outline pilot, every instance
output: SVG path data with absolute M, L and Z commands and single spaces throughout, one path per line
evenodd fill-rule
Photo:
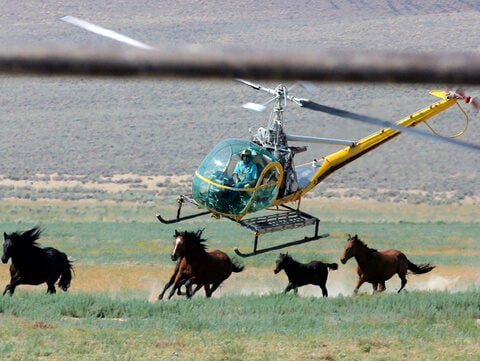
M 233 174 L 234 188 L 245 188 L 252 187 L 255 185 L 258 178 L 258 173 L 257 166 L 252 160 L 252 152 L 248 149 L 244 149 L 241 153 L 241 159 L 236 165 Z

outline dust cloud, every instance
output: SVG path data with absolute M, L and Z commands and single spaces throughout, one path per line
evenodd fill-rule
M 475 289 L 480 289 L 480 273 L 477 267 L 438 267 L 428 274 L 419 275 L 408 274 L 407 278 L 408 282 L 404 290 L 405 292 L 414 291 L 436 291 L 459 292 Z M 251 269 L 238 275 L 233 275 L 222 284 L 212 297 L 232 296 L 267 295 L 282 293 L 289 281 L 283 272 L 276 275 L 265 270 Z M 351 296 L 356 285 L 357 277 L 354 267 L 346 267 L 342 270 L 330 271 L 327 286 L 329 297 Z M 298 295 L 304 297 L 322 297 L 321 289 L 317 286 L 307 285 L 298 289 Z M 392 293 L 397 292 L 400 286 L 400 279 L 396 275 L 386 282 L 386 292 Z M 152 284 L 149 300 L 156 301 L 158 295 L 163 288 L 163 283 Z M 372 284 L 363 284 L 359 290 L 360 294 L 372 294 Z M 204 297 L 204 291 L 200 290 L 194 297 Z

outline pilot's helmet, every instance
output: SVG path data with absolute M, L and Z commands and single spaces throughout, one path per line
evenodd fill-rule
M 252 152 L 248 149 L 244 149 L 241 153 L 241 158 L 242 160 L 247 157 L 251 158 L 252 156 Z

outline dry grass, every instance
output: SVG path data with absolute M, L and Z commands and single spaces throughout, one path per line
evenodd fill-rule
M 75 268 L 75 275 L 69 292 L 80 293 L 104 293 L 113 296 L 120 296 L 130 294 L 136 294 L 141 298 L 147 298 L 151 301 L 156 301 L 158 295 L 161 291 L 173 272 L 174 264 L 167 265 L 151 264 L 144 265 L 124 263 L 120 264 L 103 264 L 97 265 L 77 264 Z M 273 274 L 274 264 L 261 267 L 247 267 L 241 274 L 234 274 L 214 293 L 214 297 L 221 297 L 225 295 L 264 295 L 282 293 L 288 282 L 287 277 L 283 272 L 277 275 Z M 478 277 L 480 266 L 446 266 L 442 265 L 426 275 L 412 275 L 408 277 L 407 290 L 432 291 L 445 291 L 458 292 L 480 287 L 480 281 Z M 327 284 L 330 297 L 341 295 L 347 296 L 352 294 L 357 278 L 354 261 L 350 261 L 346 266 L 341 265 L 339 270 L 330 272 Z M 299 289 L 299 294 L 304 296 L 322 297 L 319 287 L 309 285 Z M 9 281 L 7 266 L 2 265 L 0 269 L 0 284 L 3 288 Z M 387 292 L 395 292 L 400 285 L 399 277 L 394 276 L 387 284 Z M 46 292 L 46 284 L 39 286 L 31 286 L 23 285 L 18 288 L 37 292 Z M 361 293 L 371 293 L 371 288 L 368 284 L 361 287 Z M 194 297 L 204 297 L 203 290 Z

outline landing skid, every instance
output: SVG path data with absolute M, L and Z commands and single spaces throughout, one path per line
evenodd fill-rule
M 299 210 L 295 210 L 287 206 L 281 206 L 288 211 L 281 211 L 278 213 L 265 216 L 251 218 L 239 221 L 241 225 L 254 231 L 255 235 L 253 249 L 251 252 L 245 253 L 241 252 L 236 246 L 234 249 L 235 253 L 242 257 L 248 257 L 288 247 L 301 244 L 328 237 L 328 233 L 319 235 L 318 231 L 320 219 Z M 303 227 L 309 225 L 315 225 L 314 235 L 310 237 L 305 237 L 299 240 L 285 243 L 265 248 L 258 249 L 258 238 L 260 234 L 273 232 Z
M 225 217 L 253 231 L 255 234 L 254 242 L 252 251 L 247 253 L 241 252 L 236 246 L 234 250 L 239 257 L 248 257 L 292 246 L 301 244 L 328 237 L 328 233 L 322 234 L 318 234 L 319 224 L 320 220 L 313 216 L 298 209 L 296 209 L 283 205 L 276 209 L 275 213 L 264 216 L 254 217 L 237 221 L 233 218 Z M 301 239 L 261 249 L 258 248 L 258 239 L 260 234 L 270 233 L 284 230 L 304 227 L 310 225 L 314 225 L 314 234 L 309 237 L 305 237 Z M 177 199 L 178 207 L 176 217 L 171 219 L 165 219 L 159 214 L 156 215 L 157 219 L 164 224 L 171 224 L 213 213 L 207 210 L 181 217 L 181 209 L 184 202 L 193 206 L 200 207 L 191 196 L 186 195 L 182 195 Z
M 194 206 L 200 207 L 199 206 L 193 199 L 188 196 L 184 195 L 180 195 L 178 199 L 177 198 L 177 202 L 179 205 L 177 211 L 176 218 L 170 219 L 166 219 L 162 217 L 158 212 L 156 215 L 157 219 L 161 222 L 165 224 L 171 224 L 198 217 L 212 213 L 209 211 L 203 211 L 190 215 L 181 217 L 181 211 L 183 203 L 187 202 L 188 203 Z
M 245 258 L 280 249 L 316 240 L 330 236 L 327 232 L 326 234 L 318 235 L 310 237 L 306 237 L 300 240 L 290 242 L 266 248 L 261 249 L 257 249 L 257 244 L 258 236 L 255 236 L 254 247 L 252 252 L 246 253 L 241 252 L 236 246 L 233 251 L 239 256 Z

